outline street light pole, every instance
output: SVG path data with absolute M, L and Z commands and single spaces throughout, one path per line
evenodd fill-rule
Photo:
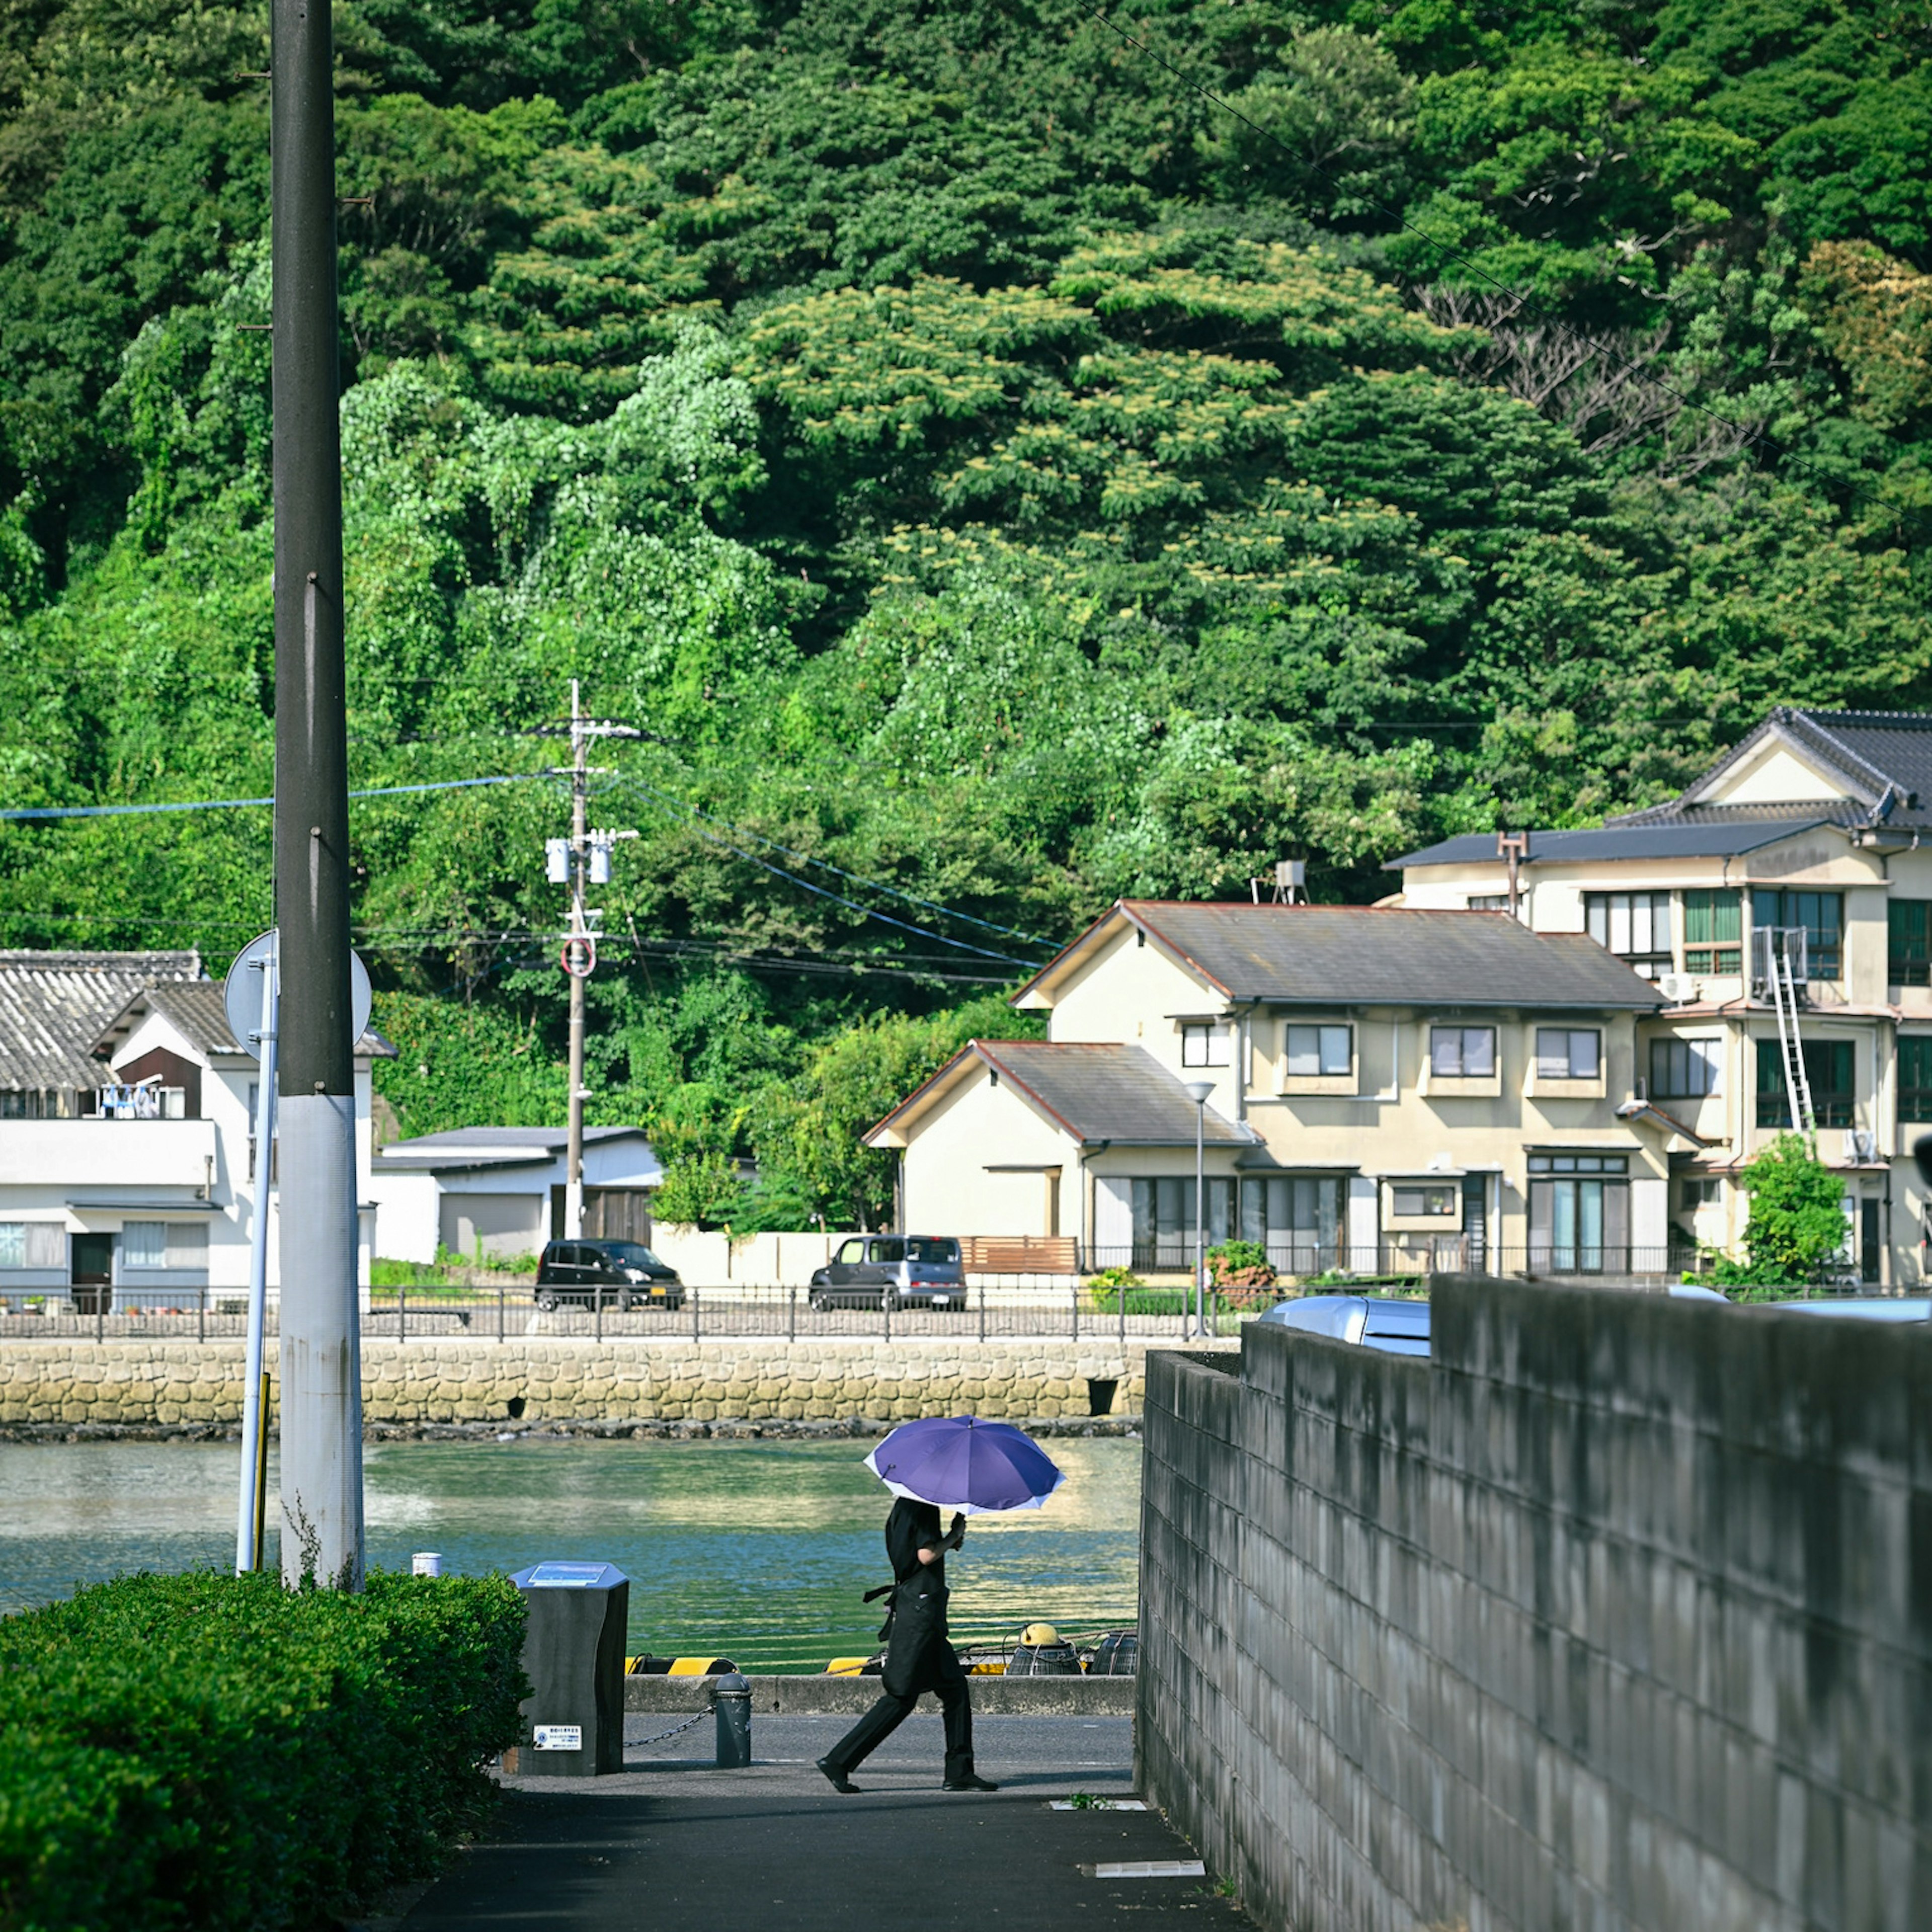
M 1197 1107 L 1193 1328 L 1195 1339 L 1204 1339 L 1207 1331 L 1204 1316 L 1206 1263 L 1204 1239 L 1204 1107 L 1214 1090 L 1212 1082 L 1188 1082 L 1184 1090 Z
M 272 0 L 272 180 L 274 608 L 276 683 L 274 848 L 280 982 L 278 1021 L 280 1134 L 280 1328 L 282 1568 L 284 1582 L 359 1589 L 364 1569 L 354 1069 L 352 1017 L 337 286 L 334 71 L 330 10 L 312 0 Z

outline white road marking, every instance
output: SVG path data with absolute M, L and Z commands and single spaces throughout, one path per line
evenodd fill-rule
M 1206 1875 L 1202 1861 L 1176 1859 L 1143 1862 L 1106 1862 L 1080 1865 L 1078 1868 L 1084 1875 L 1098 1879 L 1115 1878 L 1202 1877 Z

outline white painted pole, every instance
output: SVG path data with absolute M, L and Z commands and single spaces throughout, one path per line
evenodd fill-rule
M 238 1575 L 260 1568 L 262 1555 L 254 1545 L 257 1512 L 256 1477 L 261 1435 L 267 1426 L 260 1401 L 266 1321 L 266 1282 L 269 1196 L 273 1173 L 278 985 L 276 956 L 273 952 L 256 963 L 262 976 L 261 1030 L 256 1042 L 259 1074 L 254 1126 L 255 1156 L 250 1233 L 250 1261 L 236 1565 Z

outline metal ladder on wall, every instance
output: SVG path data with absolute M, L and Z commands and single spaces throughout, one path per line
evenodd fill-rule
M 1816 1118 L 1804 1060 L 1799 1030 L 1798 1007 L 1786 932 L 1772 928 L 1764 934 L 1766 956 L 1766 979 L 1776 1016 L 1787 1100 L 1793 1127 L 1809 1138 L 1816 1134 Z

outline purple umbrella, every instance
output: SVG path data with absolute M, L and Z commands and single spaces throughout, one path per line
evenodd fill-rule
M 962 1417 L 920 1418 L 892 1430 L 866 1459 L 868 1466 L 896 1495 L 968 1514 L 1040 1508 L 1065 1476 L 1029 1436 L 1013 1425 Z

